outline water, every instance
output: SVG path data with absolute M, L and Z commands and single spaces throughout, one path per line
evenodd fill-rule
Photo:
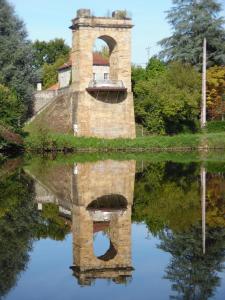
M 65 299 L 195 299 L 225 299 L 225 166 L 223 161 L 184 162 L 157 160 L 147 161 L 137 160 L 112 160 L 79 162 L 76 158 L 54 160 L 45 160 L 38 158 L 23 162 L 19 159 L 11 160 L 3 163 L 0 170 L 0 299 L 14 300 Z

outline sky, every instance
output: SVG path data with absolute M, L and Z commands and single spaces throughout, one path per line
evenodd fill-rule
M 120 9 L 125 9 L 130 13 L 131 13 L 134 25 L 132 37 L 132 62 L 140 65 L 145 64 L 149 57 L 159 52 L 160 48 L 156 43 L 165 37 L 170 36 L 171 32 L 170 27 L 165 18 L 166 16 L 165 12 L 172 6 L 172 0 L 10 0 L 8 1 L 14 5 L 17 14 L 25 22 L 29 37 L 33 41 L 37 39 L 47 41 L 56 38 L 61 38 L 65 39 L 66 43 L 71 46 L 71 42 L 72 36 L 71 31 L 68 27 L 71 25 L 71 21 L 76 15 L 76 11 L 81 8 L 87 8 L 91 9 L 95 16 L 106 16 L 108 11 L 112 11 Z

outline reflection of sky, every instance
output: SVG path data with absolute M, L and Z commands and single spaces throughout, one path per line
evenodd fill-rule
M 81 287 L 77 284 L 77 280 L 72 276 L 72 272 L 69 268 L 72 264 L 72 237 L 70 234 L 64 242 L 53 241 L 49 239 L 38 241 L 34 245 L 27 271 L 22 273 L 17 285 L 8 295 L 7 300 L 39 300 L 52 299 L 57 300 L 66 299 L 88 299 L 127 300 L 147 299 L 160 300 L 168 299 L 171 294 L 171 283 L 163 278 L 165 269 L 170 259 L 170 255 L 156 248 L 159 242 L 156 238 L 148 235 L 145 225 L 139 225 L 133 224 L 132 229 L 132 262 L 135 269 L 131 283 L 126 286 L 122 285 L 110 284 L 105 280 L 96 280 L 95 284 L 91 287 Z M 221 273 L 223 288 L 219 288 L 215 299 L 220 300 L 224 299 L 225 287 L 225 275 Z M 98 250 L 102 247 L 100 240 L 97 240 Z
M 104 255 L 109 248 L 110 246 L 110 242 L 108 236 L 101 231 L 99 232 L 97 232 L 94 237 L 94 241 L 93 245 L 94 251 L 95 256 L 99 256 Z

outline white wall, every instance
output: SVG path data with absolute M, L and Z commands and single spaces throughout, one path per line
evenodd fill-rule
M 67 69 L 60 70 L 58 73 L 58 78 L 59 86 L 60 90 L 62 88 L 68 87 L 70 83 L 71 75 L 71 68 L 67 68 Z
M 93 69 L 93 73 L 95 73 L 95 78 L 92 79 L 99 80 L 104 80 L 104 73 L 108 73 L 109 75 L 110 70 L 109 66 L 95 66 L 94 64 Z

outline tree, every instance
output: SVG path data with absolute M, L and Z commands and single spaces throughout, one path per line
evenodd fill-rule
M 64 59 L 69 59 L 70 47 L 66 45 L 64 40 L 59 38 L 56 38 L 56 39 L 48 41 L 49 42 L 36 40 L 33 45 L 35 56 L 35 65 L 37 68 L 41 68 L 44 64 L 54 64 L 59 58 L 64 57 L 66 58 Z
M 173 0 L 174 5 L 167 13 L 167 19 L 173 30 L 173 34 L 168 38 L 166 38 L 159 42 L 163 49 L 159 55 L 167 61 L 176 60 L 194 65 L 200 68 L 202 61 L 202 51 L 203 39 L 206 38 L 208 44 L 207 48 L 208 56 L 208 66 L 225 64 L 225 38 L 224 19 L 220 17 L 220 13 L 222 10 L 222 5 L 216 0 Z
M 5 0 L 0 0 L 0 83 L 10 88 L 12 92 L 17 94 L 19 101 L 24 104 L 24 112 L 21 121 L 24 121 L 31 108 L 31 104 L 33 87 L 36 77 L 35 70 L 33 64 L 34 57 L 31 43 L 27 40 L 27 34 L 23 23 L 15 14 L 13 7 Z
M 55 39 L 48 42 L 38 40 L 34 42 L 33 47 L 35 55 L 35 66 L 38 70 L 39 76 L 39 80 L 43 81 L 43 88 L 47 88 L 54 84 L 58 82 L 58 68 L 62 65 L 69 60 L 70 47 L 64 43 L 66 42 L 62 39 Z
M 58 82 L 58 68 L 62 65 L 67 61 L 67 58 L 63 57 L 59 57 L 53 64 L 49 64 L 45 63 L 42 68 L 42 78 L 43 86 L 45 89 L 48 88 L 54 84 Z
M 198 125 L 199 105 L 201 97 L 201 79 L 199 74 L 192 66 L 182 64 L 178 62 L 169 64 L 164 70 L 163 66 L 157 70 L 148 66 L 148 73 L 152 75 L 147 76 L 147 80 L 141 80 L 136 83 L 134 88 L 135 98 L 135 111 L 137 123 L 140 123 L 148 129 L 150 133 L 157 134 L 172 134 L 184 131 L 196 131 Z
M 1 125 L 6 126 L 14 129 L 14 131 L 20 132 L 21 127 L 20 124 L 20 120 L 24 107 L 20 101 L 19 100 L 15 93 L 11 92 L 8 88 L 0 84 L 0 115 Z
M 213 119 L 220 119 L 224 120 L 225 110 L 225 67 L 223 66 L 215 66 L 210 68 L 209 68 L 207 72 L 207 104 L 209 116 Z

